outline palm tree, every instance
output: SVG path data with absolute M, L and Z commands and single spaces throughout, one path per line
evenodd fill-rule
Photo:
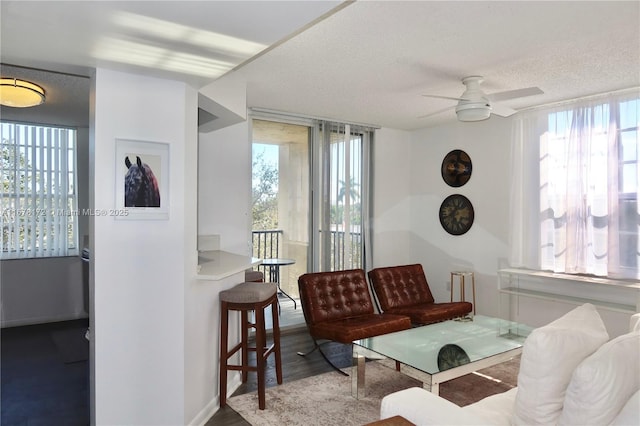
M 356 188 L 360 185 L 355 182 L 355 178 L 352 176 L 350 177 L 349 190 L 350 200 L 353 202 L 360 200 L 360 193 Z M 345 180 L 339 180 L 340 188 L 337 197 L 338 204 L 339 203 L 343 202 L 346 194 L 346 190 L 347 186 Z

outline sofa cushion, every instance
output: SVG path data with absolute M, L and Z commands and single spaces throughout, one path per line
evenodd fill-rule
M 513 388 L 507 391 L 486 397 L 481 400 L 461 408 L 468 413 L 472 413 L 479 420 L 474 424 L 493 425 L 510 425 L 513 413 L 515 400 L 517 393 L 517 388 Z
M 404 306 L 386 310 L 385 313 L 410 316 L 412 322 L 417 324 L 426 325 L 458 317 L 462 317 L 470 313 L 473 309 L 472 303 L 468 302 L 447 302 L 443 303 L 438 303 L 420 304 L 408 306 Z
M 640 387 L 640 331 L 635 331 L 618 337 L 601 346 L 598 350 L 583 361 L 575 370 L 567 389 L 562 412 L 558 424 L 567 425 L 605 425 L 611 423 L 630 398 Z
M 566 390 L 574 370 L 583 360 L 608 340 L 608 334 L 600 316 L 592 304 L 584 304 L 545 326 L 536 329 L 525 339 L 518 378 L 518 387 L 513 420 L 515 424 L 555 424 L 561 413 Z
M 627 402 L 611 424 L 611 426 L 617 426 L 640 425 L 640 390 L 638 390 Z
M 413 387 L 401 391 L 395 392 L 384 397 L 381 402 L 380 409 L 380 419 L 386 419 L 399 415 L 417 425 L 423 426 L 428 425 L 442 425 L 455 426 L 469 425 L 478 426 L 478 418 L 474 412 L 465 410 L 455 404 L 428 391 L 422 388 Z
M 349 344 L 355 340 L 368 338 L 381 335 L 409 329 L 411 328 L 411 322 L 408 316 L 385 314 L 371 314 L 367 315 L 361 315 L 338 320 L 321 322 L 314 324 L 309 324 L 308 327 L 311 335 L 319 339 L 328 339 L 345 344 Z

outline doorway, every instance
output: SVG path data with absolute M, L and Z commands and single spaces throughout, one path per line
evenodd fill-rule
M 300 326 L 304 324 L 297 283 L 298 277 L 308 271 L 310 199 L 309 191 L 310 185 L 309 159 L 312 130 L 310 126 L 257 119 L 252 119 L 252 230 L 253 256 L 263 259 L 274 259 L 272 265 L 261 265 L 257 268 L 265 273 L 265 280 L 277 281 L 281 290 L 279 296 L 281 310 L 280 327 Z
M 365 250 L 366 234 L 369 228 L 370 154 L 373 129 L 356 125 L 301 118 L 255 116 L 252 121 L 252 136 L 253 256 L 264 259 L 285 259 L 286 266 L 278 266 L 274 275 L 274 266 L 262 265 L 258 268 L 265 272 L 265 277 L 280 284 L 284 304 L 283 312 L 294 312 L 296 324 L 304 324 L 304 319 L 299 304 L 297 278 L 306 272 L 331 271 L 366 267 L 370 262 L 371 250 Z M 287 317 L 283 316 L 284 324 L 289 326 Z

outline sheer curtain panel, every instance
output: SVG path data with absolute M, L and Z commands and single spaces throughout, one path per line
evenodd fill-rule
M 638 184 L 640 180 L 639 155 L 640 92 L 636 90 L 586 99 L 550 108 L 538 109 L 524 113 L 515 120 L 512 151 L 512 179 L 510 228 L 511 266 L 545 270 L 561 273 L 582 274 L 620 278 L 639 279 L 639 233 Z

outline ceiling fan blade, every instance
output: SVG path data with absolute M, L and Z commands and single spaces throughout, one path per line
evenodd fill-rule
M 419 116 L 416 118 L 423 119 L 421 118 L 426 118 L 437 115 L 455 108 L 455 105 L 443 109 L 425 115 Z
M 421 96 L 427 97 L 443 99 L 459 101 L 464 101 L 468 100 L 468 99 L 453 97 L 442 96 L 436 95 L 423 95 Z
M 512 115 L 516 113 L 517 111 L 504 105 L 498 104 L 493 104 L 492 102 L 491 107 L 491 113 L 503 117 L 507 117 Z
M 486 96 L 488 99 L 494 101 L 499 101 L 517 98 L 530 96 L 544 93 L 540 88 L 536 87 L 531 87 L 527 88 L 513 90 L 494 93 Z

